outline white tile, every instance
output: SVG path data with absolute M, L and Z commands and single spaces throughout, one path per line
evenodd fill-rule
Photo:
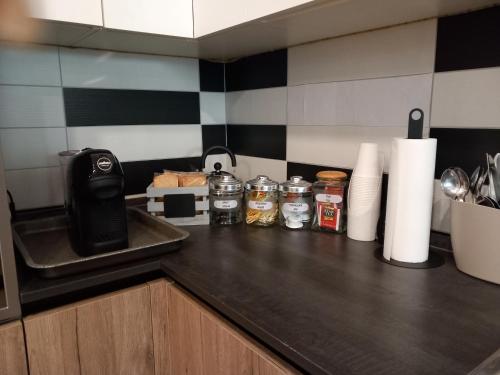
M 434 84 L 432 102 L 432 111 L 431 126 L 447 128 L 500 128 L 500 67 L 495 68 L 477 69 L 438 73 L 434 73 Z
M 116 155 L 120 161 L 131 161 L 199 156 L 202 154 L 201 125 L 136 125 L 132 126 L 108 126 L 86 127 L 68 127 L 69 149 L 81 149 L 87 147 L 108 149 Z
M 412 76 L 351 81 L 325 83 L 288 87 L 288 101 L 287 105 L 288 117 L 288 125 L 353 125 L 386 127 L 407 125 L 409 111 L 417 107 L 422 109 L 425 113 L 424 126 L 428 126 L 432 85 L 432 73 Z
M 378 144 L 385 157 L 385 170 L 388 170 L 390 154 L 390 146 L 392 138 L 397 137 L 405 137 L 407 133 L 407 127 L 370 127 L 348 126 L 289 126 L 287 129 L 287 160 L 293 162 L 315 164 L 334 167 L 349 168 L 354 168 L 357 158 L 358 151 L 360 143 L 365 142 L 373 142 Z
M 200 108 L 201 124 L 207 125 L 208 124 L 226 124 L 225 93 L 213 92 L 200 92 Z
M 0 128 L 13 127 L 65 127 L 65 119 L 62 92 L 62 88 L 49 87 L 15 86 L 0 85 Z
M 199 72 L 197 59 L 151 55 L 134 54 L 84 49 L 71 49 L 61 48 L 60 53 L 63 85 L 70 87 L 82 87 L 128 89 L 183 91 L 199 91 Z
M 203 170 L 204 172 L 209 173 L 215 170 L 214 168 L 214 164 L 218 162 L 221 163 L 222 167 L 221 171 L 225 171 L 234 174 L 236 173 L 236 168 L 233 168 L 232 165 L 229 155 L 225 154 L 212 154 L 207 156 L 205 164 L 205 168 Z
M 15 84 L 32 85 L 55 86 L 60 86 L 60 74 L 58 54 L 58 47 L 36 45 L 5 43 L 0 43 L 0 84 Z
M 432 218 L 431 229 L 437 231 L 445 233 L 450 233 L 451 228 L 450 215 L 450 210 L 451 202 L 450 198 L 446 197 L 442 191 L 440 183 L 440 180 L 434 180 L 434 190 L 433 203 Z
M 290 48 L 288 52 L 288 85 L 336 81 L 408 75 L 433 72 L 437 21 L 434 19 L 405 25 L 340 37 Z
M 59 166 L 58 151 L 67 150 L 66 135 L 66 128 L 16 128 L 14 129 L 0 129 L 0 143 L 6 169 L 18 169 Z
M 287 98 L 287 87 L 278 87 L 274 88 L 251 90 L 236 91 L 226 93 L 226 115 L 227 123 L 232 124 L 255 124 L 278 125 L 282 125 L 286 124 Z
M 258 175 L 266 175 L 275 181 L 282 182 L 286 180 L 287 165 L 286 161 L 263 158 L 252 157 L 248 156 L 236 155 L 237 162 L 236 175 L 245 182 L 256 177 Z
M 16 205 L 16 209 L 26 209 L 62 205 L 64 202 L 62 175 L 60 167 L 50 167 L 52 168 L 29 169 L 6 171 L 6 179 L 7 187 L 12 194 Z

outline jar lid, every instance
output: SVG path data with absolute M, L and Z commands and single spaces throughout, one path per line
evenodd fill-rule
M 279 185 L 279 190 L 285 192 L 300 193 L 311 192 L 312 190 L 312 184 L 307 181 L 303 180 L 302 176 L 292 176 L 288 181 L 284 182 Z
M 247 190 L 262 191 L 276 191 L 278 187 L 278 183 L 275 181 L 271 180 L 268 176 L 263 175 L 259 175 L 254 179 L 252 179 L 246 182 L 245 187 Z
M 348 175 L 344 172 L 340 171 L 331 170 L 329 171 L 321 171 L 316 174 L 316 179 L 320 180 L 341 181 L 346 180 Z
M 209 179 L 209 186 L 210 190 L 214 191 L 223 192 L 236 192 L 242 190 L 242 181 L 239 179 L 229 174 L 224 174 L 222 175 L 214 176 Z

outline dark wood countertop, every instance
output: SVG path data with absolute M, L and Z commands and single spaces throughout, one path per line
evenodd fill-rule
M 353 241 L 344 236 L 310 232 L 292 232 L 274 228 L 255 228 L 244 225 L 229 227 L 186 227 L 191 234 L 181 251 L 167 255 L 161 262 L 162 269 L 170 277 L 254 336 L 307 372 L 321 374 L 466 374 L 500 347 L 500 286 L 478 280 L 457 271 L 451 255 L 446 255 L 446 263 L 439 268 L 423 270 L 398 268 L 381 262 L 373 256 L 378 244 Z

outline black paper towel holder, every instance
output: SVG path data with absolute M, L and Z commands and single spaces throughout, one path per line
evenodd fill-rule
M 431 249 L 429 251 L 429 255 L 428 260 L 424 262 L 414 263 L 398 261 L 393 259 L 387 260 L 383 255 L 383 246 L 375 250 L 374 254 L 377 259 L 385 263 L 395 266 L 404 268 L 419 269 L 425 269 L 436 268 L 441 266 L 445 263 L 445 259 L 442 255 Z

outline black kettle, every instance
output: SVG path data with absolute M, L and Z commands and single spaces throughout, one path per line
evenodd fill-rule
M 223 151 L 229 155 L 231 159 L 231 164 L 233 168 L 237 166 L 235 154 L 228 148 L 224 146 L 213 146 L 204 151 L 201 160 L 201 170 L 205 169 L 206 163 L 206 158 L 212 151 L 219 150 Z M 222 165 L 219 161 L 214 164 L 214 170 L 208 176 L 208 178 L 216 176 L 225 175 L 230 175 L 234 177 L 231 173 L 222 170 Z

